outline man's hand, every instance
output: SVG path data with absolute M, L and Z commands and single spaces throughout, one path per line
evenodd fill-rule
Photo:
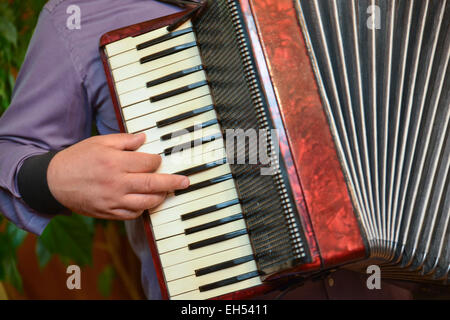
M 57 153 L 51 161 L 48 168 L 47 177 L 49 188 L 54 197 L 63 205 L 76 213 L 106 219 L 126 220 L 138 217 L 144 210 L 156 207 L 165 199 L 167 192 L 187 188 L 189 184 L 189 179 L 183 176 L 151 173 L 159 167 L 162 158 L 158 155 L 153 155 L 137 152 L 128 152 L 138 149 L 144 142 L 146 135 L 116 134 L 97 136 L 85 140 Z

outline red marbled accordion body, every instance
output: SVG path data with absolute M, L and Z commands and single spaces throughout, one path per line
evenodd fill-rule
M 358 223 L 344 178 L 328 124 L 321 102 L 319 93 L 305 43 L 301 31 L 293 1 L 289 0 L 249 0 L 267 62 L 273 86 L 276 92 L 277 98 L 293 156 L 296 170 L 302 187 L 308 212 L 320 252 L 324 267 L 336 266 L 350 261 L 365 258 L 366 251 Z
M 312 259 L 311 263 L 302 265 L 285 273 L 292 275 L 298 272 L 316 272 L 365 258 L 367 253 L 360 227 L 354 211 L 325 114 L 323 110 L 318 89 L 311 64 L 292 0 L 239 0 L 241 5 L 261 81 L 270 110 L 270 117 L 279 131 L 281 157 L 285 163 L 288 172 L 290 185 L 296 203 Z M 122 120 L 122 116 L 115 92 L 114 85 L 104 50 L 104 45 L 124 38 L 141 34 L 168 25 L 181 16 L 183 12 L 113 31 L 103 36 L 100 41 L 101 53 L 112 98 L 121 131 L 125 132 Z M 245 299 L 264 293 L 289 280 L 287 278 L 268 282 L 263 285 L 225 295 L 215 299 Z M 167 300 L 168 294 L 148 215 L 145 226 L 163 298 Z

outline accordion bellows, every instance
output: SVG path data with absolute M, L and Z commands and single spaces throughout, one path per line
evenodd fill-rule
M 449 69 L 450 47 L 450 13 L 448 1 L 321 1 L 299 0 L 297 6 L 304 33 L 311 50 L 311 56 L 323 101 L 355 206 L 370 245 L 370 256 L 385 261 L 383 274 L 412 279 L 418 274 L 424 279 L 447 279 L 449 271 L 450 243 L 449 219 L 450 205 L 449 173 L 450 161 L 449 121 L 450 117 L 450 84 Z

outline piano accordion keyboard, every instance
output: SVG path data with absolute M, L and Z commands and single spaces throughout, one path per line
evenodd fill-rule
M 188 175 L 191 183 L 189 189 L 169 195 L 165 202 L 150 213 L 153 231 L 169 293 L 171 299 L 206 299 L 262 284 L 253 254 L 247 229 L 231 169 L 226 160 L 225 147 L 221 129 L 191 23 L 187 22 L 171 33 L 166 27 L 135 37 L 131 37 L 106 45 L 106 51 L 123 117 L 124 124 L 128 133 L 145 132 L 147 141 L 137 152 L 160 154 L 163 158 L 159 173 L 179 173 Z

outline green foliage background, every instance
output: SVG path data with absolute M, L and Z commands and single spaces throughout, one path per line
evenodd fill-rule
M 41 10 L 47 0 L 1 0 L 0 7 L 0 116 L 9 106 L 16 76 L 26 54 L 28 44 L 31 38 Z M 92 248 L 94 233 L 94 224 L 100 222 L 90 218 L 74 214 L 70 216 L 59 216 L 53 219 L 39 238 L 36 247 L 36 251 L 40 266 L 43 267 L 49 262 L 53 255 L 57 255 L 66 264 L 72 262 L 80 266 L 92 265 Z M 6 281 L 22 292 L 22 280 L 17 267 L 17 251 L 28 234 L 14 225 L 0 215 L 0 281 Z M 99 290 L 105 297 L 110 294 L 114 271 L 112 267 L 108 266 L 99 278 Z
M 38 18 L 38 14 L 47 0 L 33 0 L 7 1 L 3 0 L 0 4 L 0 114 L 7 108 L 9 104 L 14 83 L 14 78 L 22 63 L 25 55 L 27 47 Z

